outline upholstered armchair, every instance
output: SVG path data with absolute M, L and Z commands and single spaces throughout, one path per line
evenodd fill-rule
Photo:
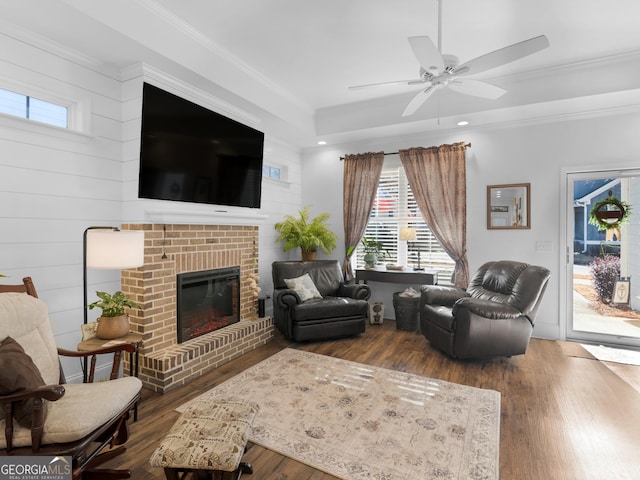
M 122 351 L 132 351 L 134 346 L 122 345 L 86 352 L 78 352 L 57 348 L 45 303 L 38 299 L 31 279 L 26 277 L 23 285 L 0 285 L 0 402 L 4 413 L 0 418 L 0 456 L 72 456 L 72 479 L 129 478 L 132 472 L 126 470 L 102 470 L 95 467 L 125 450 L 121 445 L 128 439 L 127 420 L 130 412 L 140 399 L 141 381 L 134 377 L 117 378 Z M 59 360 L 59 355 L 80 358 L 91 358 L 88 378 L 94 378 L 95 355 L 106 353 L 115 355 L 110 380 L 84 384 L 66 384 Z
M 476 272 L 466 290 L 453 287 L 425 285 L 421 287 L 420 320 L 421 331 L 432 345 L 452 357 L 462 359 L 479 359 L 503 356 L 511 356 L 525 353 L 534 328 L 536 315 L 551 273 L 546 268 L 513 261 L 493 261 L 485 264 Z
M 370 287 L 362 284 L 346 284 L 338 260 L 315 260 L 313 261 L 277 261 L 272 263 L 272 273 L 274 289 L 273 300 L 274 322 L 279 331 L 287 338 L 297 341 L 319 340 L 357 335 L 365 331 L 368 314 L 368 300 L 371 295 Z

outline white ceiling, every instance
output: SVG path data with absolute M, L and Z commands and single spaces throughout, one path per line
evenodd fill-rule
M 299 145 L 308 146 L 318 138 L 342 141 L 435 128 L 450 128 L 450 122 L 465 117 L 478 124 L 570 113 L 576 110 L 612 109 L 637 103 L 640 84 L 640 4 L 637 0 L 443 0 L 442 51 L 458 56 L 461 63 L 486 53 L 541 34 L 548 36 L 551 47 L 526 58 L 476 76 L 508 89 L 509 93 L 495 102 L 445 91 L 429 100 L 412 118 L 401 118 L 401 111 L 419 88 L 402 86 L 353 91 L 347 86 L 418 77 L 418 67 L 406 37 L 425 34 L 437 41 L 437 0 L 126 0 L 0 0 L 0 26 L 5 33 L 33 32 L 116 70 L 141 62 L 158 65 L 172 64 L 222 88 L 239 107 L 270 122 L 292 125 Z

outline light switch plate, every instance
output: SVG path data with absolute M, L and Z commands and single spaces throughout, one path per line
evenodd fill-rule
M 548 240 L 537 240 L 535 245 L 536 253 L 551 253 L 553 249 L 553 246 L 552 241 Z

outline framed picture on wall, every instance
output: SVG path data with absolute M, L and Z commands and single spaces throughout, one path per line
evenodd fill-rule
M 531 229 L 530 196 L 530 183 L 515 184 L 487 185 L 487 229 Z

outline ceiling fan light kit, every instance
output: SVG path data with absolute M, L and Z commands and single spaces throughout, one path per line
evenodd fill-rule
M 477 74 L 515 61 L 535 53 L 550 46 L 547 36 L 542 35 L 519 42 L 475 58 L 460 65 L 456 56 L 441 53 L 441 0 L 438 0 L 438 46 L 427 36 L 413 36 L 408 38 L 411 49 L 420 66 L 418 79 L 386 82 L 349 87 L 353 89 L 391 85 L 405 84 L 411 86 L 419 85 L 426 87 L 419 91 L 410 101 L 401 116 L 409 116 L 415 113 L 437 89 L 448 88 L 459 93 L 494 100 L 505 94 L 506 90 L 491 83 L 461 76 L 469 74 Z

